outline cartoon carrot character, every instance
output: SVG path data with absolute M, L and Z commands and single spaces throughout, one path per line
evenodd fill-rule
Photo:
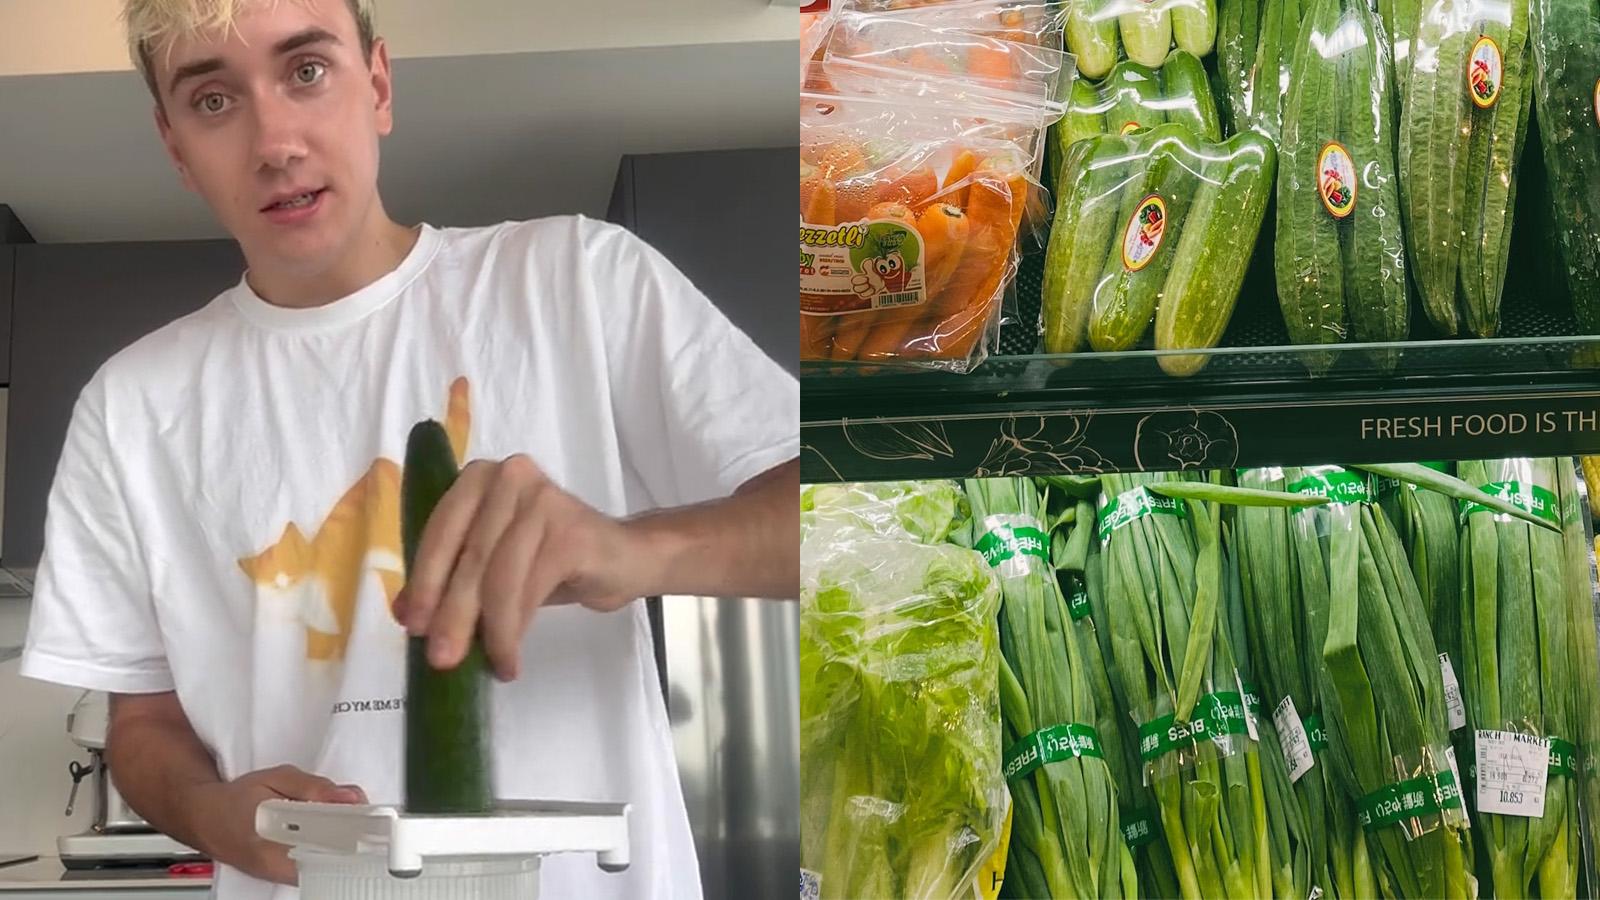
M 866 311 L 837 317 L 838 326 L 833 342 L 831 357 L 837 360 L 849 360 L 857 355 L 868 333 L 884 314 L 878 311 Z M 894 202 L 884 202 L 873 205 L 868 211 L 868 218 L 897 220 L 915 229 L 917 222 L 915 216 L 906 204 Z

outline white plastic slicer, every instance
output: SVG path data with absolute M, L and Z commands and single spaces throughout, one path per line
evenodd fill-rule
M 267 800 L 256 809 L 256 831 L 263 838 L 294 847 L 334 854 L 386 853 L 389 874 L 405 879 L 421 875 L 426 864 L 466 858 L 536 858 L 559 853 L 595 853 L 599 869 L 618 873 L 629 866 L 628 804 L 560 801 L 499 801 L 492 812 L 481 815 L 411 815 L 391 806 L 333 804 L 285 800 Z

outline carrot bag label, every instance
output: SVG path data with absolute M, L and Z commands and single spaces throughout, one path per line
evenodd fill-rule
M 800 226 L 800 277 L 801 313 L 814 315 L 833 315 L 914 306 L 927 302 L 922 235 L 904 221 L 877 219 L 829 227 Z

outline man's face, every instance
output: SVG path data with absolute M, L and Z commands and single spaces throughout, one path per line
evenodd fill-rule
M 152 47 L 152 69 L 162 101 L 156 114 L 164 142 L 187 187 L 201 195 L 255 266 L 266 264 L 310 275 L 328 268 L 375 222 L 379 138 L 392 130 L 388 60 L 382 42 L 374 44 L 370 63 L 363 57 L 356 20 L 344 0 L 299 0 L 251 5 L 229 33 L 184 36 L 167 48 Z

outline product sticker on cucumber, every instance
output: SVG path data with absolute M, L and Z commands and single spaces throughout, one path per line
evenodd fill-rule
M 1595 86 L 1594 99 L 1594 108 L 1597 124 L 1600 124 L 1600 79 L 1597 79 Z
M 1357 196 L 1357 185 L 1353 161 L 1347 149 L 1339 142 L 1328 142 L 1318 156 L 1317 179 L 1319 193 L 1329 214 L 1339 219 L 1347 218 L 1354 212 Z
M 1469 55 L 1467 77 L 1469 94 L 1475 106 L 1481 109 L 1487 109 L 1495 105 L 1501 93 L 1504 68 L 1503 56 L 1499 46 L 1490 36 L 1480 36 Z
M 1149 264 L 1162 244 L 1167 221 L 1167 205 L 1160 196 L 1152 194 L 1142 201 L 1126 225 L 1122 245 L 1122 258 L 1125 268 L 1131 272 L 1137 272 Z
M 891 219 L 877 219 L 830 227 L 800 226 L 800 277 L 801 313 L 816 315 L 833 315 L 921 305 L 926 299 L 921 235 L 905 222 Z
M 1120 130 L 1119 136 L 1125 136 L 1143 127 L 1138 121 L 1127 121 Z

